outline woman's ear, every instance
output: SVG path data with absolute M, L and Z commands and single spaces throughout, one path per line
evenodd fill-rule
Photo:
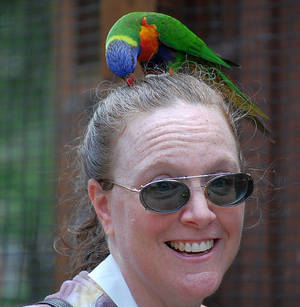
M 112 221 L 110 204 L 109 199 L 109 193 L 103 190 L 103 189 L 99 183 L 99 182 L 94 179 L 90 179 L 88 182 L 88 191 L 89 197 L 94 208 L 96 214 L 107 236 L 112 236 L 113 234 L 113 225 Z

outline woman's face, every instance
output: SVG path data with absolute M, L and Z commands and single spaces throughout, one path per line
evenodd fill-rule
M 213 205 L 206 198 L 196 179 L 189 181 L 191 188 L 191 196 L 187 205 L 178 212 L 166 214 L 158 214 L 144 209 L 140 202 L 138 193 L 131 192 L 116 186 L 107 194 L 110 219 L 105 222 L 111 252 L 116 260 L 133 295 L 139 306 L 199 306 L 203 299 L 213 293 L 218 287 L 224 275 L 237 253 L 239 247 L 243 223 L 244 205 L 224 208 Z M 191 105 L 180 102 L 176 106 L 160 109 L 150 114 L 144 114 L 131 121 L 117 143 L 114 154 L 115 162 L 112 180 L 137 188 L 156 179 L 167 177 L 189 176 L 225 172 L 239 172 L 239 162 L 235 141 L 231 131 L 221 112 L 215 108 L 198 105 Z M 182 248 L 194 243 L 201 244 L 207 251 L 192 253 L 171 248 L 176 244 Z

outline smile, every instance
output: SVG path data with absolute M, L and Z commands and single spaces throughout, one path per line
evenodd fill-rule
M 206 240 L 199 243 L 200 242 L 188 242 L 174 241 L 170 241 L 166 243 L 169 247 L 177 251 L 188 253 L 197 253 L 201 252 L 201 253 L 209 251 L 214 245 L 214 240 Z

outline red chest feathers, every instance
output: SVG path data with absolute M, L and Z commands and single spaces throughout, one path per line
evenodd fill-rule
M 140 33 L 140 42 L 141 52 L 138 58 L 139 63 L 140 62 L 144 62 L 148 61 L 157 53 L 159 45 L 159 42 L 157 38 L 160 35 L 156 30 L 157 27 L 153 24 L 154 25 L 148 25 L 145 16 L 142 21 L 142 23 Z

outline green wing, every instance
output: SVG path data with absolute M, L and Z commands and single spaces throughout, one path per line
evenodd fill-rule
M 230 68 L 230 66 L 211 50 L 200 37 L 199 37 L 178 20 L 170 16 L 164 14 L 158 13 L 144 13 L 148 24 L 155 24 L 157 28 L 157 32 L 160 34 L 159 39 L 162 43 L 171 48 L 199 58 L 201 58 L 213 63 L 218 64 Z

